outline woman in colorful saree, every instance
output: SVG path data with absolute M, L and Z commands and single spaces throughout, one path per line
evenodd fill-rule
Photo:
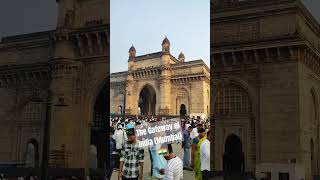
M 203 143 L 206 138 L 206 130 L 203 128 L 199 128 L 198 131 L 199 134 L 197 138 L 199 139 L 199 141 L 196 146 L 194 157 L 194 166 L 195 176 L 195 180 L 202 180 L 201 168 L 200 155 L 200 147 L 202 143 Z

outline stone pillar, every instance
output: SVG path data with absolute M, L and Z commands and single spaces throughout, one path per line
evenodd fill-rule
M 160 104 L 159 115 L 169 115 L 172 113 L 171 110 L 171 86 L 170 77 L 165 75 L 161 78 L 160 83 Z M 162 73 L 165 74 L 167 74 L 165 73 L 169 71 L 170 70 L 164 70 L 162 71 L 166 71 Z
M 78 81 L 81 65 L 73 60 L 75 53 L 75 48 L 73 42 L 64 34 L 60 34 L 59 31 L 56 35 L 55 50 L 53 57 L 50 61 L 52 81 L 51 83 L 52 101 L 53 105 L 51 111 L 50 147 L 49 149 L 51 156 L 48 163 L 54 166 L 54 163 L 52 157 L 56 156 L 61 159 L 66 158 L 54 152 L 60 152 L 62 146 L 65 152 L 70 152 L 64 164 L 60 164 L 59 167 L 66 168 L 64 167 L 73 168 L 85 168 L 87 164 L 86 163 L 83 151 L 88 149 L 84 142 L 86 140 L 78 138 L 82 131 L 87 133 L 88 129 L 88 126 L 83 119 L 81 113 L 75 113 L 80 111 L 80 106 L 78 100 L 80 97 L 79 86 Z M 62 96 L 67 107 L 56 107 L 57 101 Z
M 135 89 L 135 84 L 133 78 L 133 73 L 132 75 L 131 71 L 127 71 L 129 72 L 127 78 L 126 85 L 125 89 L 126 87 L 126 110 L 127 114 L 134 115 L 136 115 L 138 112 L 138 100 L 134 97 L 138 97 L 139 99 L 139 93 L 141 92 L 136 92 Z
M 74 25 L 75 15 L 74 6 L 75 8 L 75 0 L 59 0 L 58 3 L 58 13 L 57 28 L 70 28 Z

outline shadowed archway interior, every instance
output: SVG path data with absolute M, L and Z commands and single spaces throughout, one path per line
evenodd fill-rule
M 38 167 L 39 167 L 39 145 L 37 141 L 38 140 L 32 139 L 29 140 L 27 144 L 26 154 L 25 161 L 27 167 L 33 167 L 31 168 Z
M 138 107 L 140 107 L 141 115 L 155 115 L 156 113 L 156 95 L 155 91 L 153 87 L 149 85 L 145 85 L 142 89 L 140 93 L 139 98 Z
M 223 157 L 223 168 L 225 172 L 244 172 L 245 170 L 245 164 L 244 155 L 242 147 L 242 143 L 240 139 L 237 135 L 232 134 L 228 136 L 225 142 L 225 151 Z
M 180 109 L 180 116 L 182 117 L 186 116 L 187 112 L 186 109 L 186 105 L 185 104 L 181 104 Z
M 94 116 L 92 125 L 91 130 L 91 140 L 90 144 L 95 147 L 96 147 L 97 163 L 97 168 L 101 169 L 105 169 L 106 162 L 107 158 L 107 139 L 106 132 L 107 122 L 106 124 L 107 116 L 108 112 L 107 111 L 108 107 L 107 106 L 108 99 L 106 98 L 108 97 L 107 92 L 107 85 L 104 85 L 104 86 L 97 97 L 94 108 L 94 112 L 93 116 Z

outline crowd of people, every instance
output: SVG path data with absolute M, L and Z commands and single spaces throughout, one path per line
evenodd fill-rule
M 151 163 L 151 175 L 153 178 L 167 180 L 178 180 L 183 179 L 183 170 L 194 171 L 195 176 L 195 180 L 209 179 L 208 175 L 210 171 L 210 131 L 209 129 L 210 123 L 208 119 L 182 118 L 184 119 L 179 119 L 181 123 L 181 130 L 183 133 L 183 141 L 177 143 L 184 151 L 183 157 L 181 160 L 173 151 L 172 144 L 147 146 L 149 152 Z M 160 117 L 154 118 L 146 118 L 132 117 L 124 119 L 120 117 L 110 118 L 111 131 L 110 132 L 110 145 L 111 149 L 110 154 L 111 163 L 107 173 L 107 178 L 110 179 L 114 171 L 118 171 L 118 180 L 143 180 L 144 169 L 145 149 L 138 146 L 137 139 L 135 132 L 135 126 L 139 125 L 143 123 L 162 121 L 166 121 L 167 118 Z

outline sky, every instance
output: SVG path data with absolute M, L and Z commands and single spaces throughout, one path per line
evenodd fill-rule
M 176 58 L 182 50 L 186 57 L 186 61 L 198 59 L 203 59 L 209 66 L 209 0 L 111 0 L 111 72 L 127 70 L 128 50 L 133 43 L 137 51 L 137 55 L 142 55 L 148 53 L 156 52 L 161 50 L 161 43 L 166 35 L 171 43 L 171 52 Z M 54 29 L 56 25 L 57 7 L 56 0 L 0 0 L 0 37 L 50 30 Z M 320 0 L 305 0 L 308 7 L 320 22 Z
M 49 30 L 53 30 L 56 26 L 56 22 L 57 10 L 56 0 L 0 0 L 0 37 L 22 34 Z
M 137 56 L 151 53 L 161 51 L 161 44 L 166 35 L 171 44 L 170 49 L 172 55 L 177 57 L 182 50 L 186 58 L 186 61 L 199 59 L 203 59 L 209 67 L 210 45 L 209 41 L 210 37 L 210 9 L 209 0 L 111 0 L 110 27 L 110 32 L 111 36 L 110 41 L 111 45 L 110 54 L 110 72 L 127 71 L 128 51 L 132 44 L 133 44 L 137 52 Z

